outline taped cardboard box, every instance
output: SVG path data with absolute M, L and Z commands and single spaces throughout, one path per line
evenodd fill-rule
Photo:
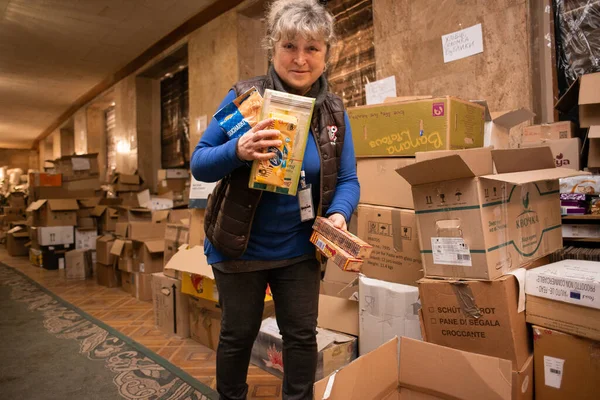
M 189 227 L 181 223 L 167 223 L 165 230 L 164 262 L 164 265 L 166 265 L 172 257 L 178 250 L 183 244 L 188 244 L 189 232 Z
M 8 254 L 13 257 L 18 256 L 27 256 L 29 253 L 29 247 L 25 245 L 29 242 L 29 232 L 21 227 L 14 227 L 7 232 L 6 237 L 6 246 Z
M 130 240 L 116 239 L 113 243 L 110 254 L 117 258 L 118 269 L 125 272 L 134 272 L 133 247 L 133 242 Z
M 527 149 L 497 150 L 482 149 L 478 152 L 479 168 L 472 168 L 463 157 L 462 151 L 450 156 L 420 162 L 397 171 L 412 185 L 425 276 L 432 277 L 467 278 L 491 280 L 525 264 L 562 248 L 560 204 L 558 179 L 582 174 L 576 171 L 564 168 L 556 168 L 550 149 L 545 147 Z M 491 156 L 498 174 L 492 174 L 489 168 Z M 488 175 L 482 174 L 487 169 Z
M 113 179 L 112 183 L 113 187 L 116 192 L 138 192 L 142 190 L 143 181 L 139 175 L 123 174 L 117 174 Z
M 374 246 L 370 257 L 364 261 L 361 272 L 368 277 L 402 284 L 415 285 L 417 280 L 423 277 L 422 266 L 415 215 L 414 211 L 385 207 L 360 204 L 358 208 L 358 236 Z
M 349 285 L 344 283 L 334 282 L 322 281 L 320 286 L 318 324 L 319 327 L 355 336 L 359 336 L 359 316 L 358 287 L 355 285 Z M 339 269 L 334 264 L 333 268 Z
M 345 366 L 357 357 L 357 339 L 355 337 L 334 332 L 321 328 L 317 328 L 317 349 L 318 353 L 317 370 L 315 375 L 315 379 L 320 379 Z M 283 378 L 284 369 L 283 358 L 283 341 L 275 318 L 268 318 L 262 321 L 260 330 L 252 349 L 251 363 L 268 372 L 280 378 Z
M 94 273 L 96 280 L 97 284 L 110 288 L 117 287 L 121 287 L 121 272 L 113 265 L 107 265 L 99 263 L 96 263 L 96 267 Z
M 100 205 L 93 208 L 92 216 L 97 218 L 99 230 L 103 233 L 108 232 L 114 232 L 116 228 L 116 224 L 118 220 L 118 210 L 109 207 L 104 205 Z
M 563 167 L 573 169 L 579 171 L 581 168 L 581 161 L 580 157 L 581 151 L 581 140 L 578 138 L 569 138 L 571 139 L 549 140 L 543 140 L 536 142 L 530 142 L 522 145 L 525 147 L 538 147 L 547 146 L 551 149 L 555 162 L 556 167 Z
M 91 254 L 88 250 L 76 249 L 77 250 L 72 250 L 65 253 L 65 259 L 66 277 L 67 279 L 84 280 L 93 276 L 93 265 L 91 261 Z
M 34 223 L 37 226 L 73 226 L 77 225 L 77 211 L 79 207 L 75 199 L 50 199 L 46 200 L 38 200 L 34 202 L 25 211 L 33 213 Z
M 376 349 L 395 337 L 409 337 L 414 339 L 421 340 L 421 329 L 419 317 L 420 304 L 419 299 L 419 289 L 413 286 L 391 283 L 359 276 L 360 314 L 359 354 L 364 355 Z
M 407 157 L 405 158 L 363 158 L 357 160 L 357 176 L 361 187 L 360 202 L 373 205 L 393 207 L 408 209 L 413 209 L 414 207 L 410 184 L 403 178 L 397 176 L 396 170 L 403 167 L 414 163 L 416 159 Z
M 451 97 L 440 97 L 428 99 L 357 107 L 347 109 L 353 136 L 353 140 L 357 157 L 408 156 L 412 156 L 418 151 L 427 151 L 447 149 L 458 149 L 482 147 L 484 143 L 484 107 L 476 104 Z
M 477 400 L 487 399 L 510 400 L 512 389 L 511 362 L 502 359 L 470 353 L 408 338 L 396 338 L 314 384 L 314 399 L 343 400 L 359 400 L 370 399 L 425 400 L 448 399 Z
M 152 275 L 154 317 L 156 326 L 165 333 L 169 334 L 173 334 L 183 338 L 190 337 L 189 330 L 189 313 L 187 296 L 181 293 L 181 281 L 166 276 L 162 273 L 156 273 Z
M 146 239 L 142 241 L 134 240 L 133 243 L 134 271 L 146 274 L 151 274 L 159 272 L 162 272 L 163 268 L 164 239 Z
M 81 229 L 77 228 L 75 231 L 75 248 L 78 249 L 92 250 L 96 250 L 96 241 L 98 237 L 97 230 L 95 229 Z
M 600 343 L 549 329 L 533 326 L 534 342 L 534 359 L 535 389 L 536 399 L 545 400 L 562 400 L 566 399 L 589 400 L 596 400 L 600 391 Z
M 63 181 L 71 181 L 85 179 L 92 177 L 97 177 L 99 174 L 99 170 L 97 158 L 98 154 L 94 152 L 93 154 L 89 154 L 66 156 L 61 157 L 53 161 L 56 172 L 61 173 Z
M 514 275 L 505 275 L 493 281 L 452 281 L 425 278 L 419 281 L 419 291 L 422 308 L 423 336 L 426 341 L 440 345 L 501 358 L 512 361 L 514 370 L 520 370 L 530 354 L 531 350 L 524 309 L 524 291 L 520 308 L 519 305 L 519 283 Z
M 98 237 L 96 241 L 96 246 L 97 262 L 104 265 L 113 265 L 115 260 L 115 255 L 111 254 L 111 250 L 115 240 L 114 236 L 110 235 L 104 235 Z
M 522 141 L 524 143 L 535 143 L 541 140 L 550 140 L 569 139 L 575 137 L 576 129 L 576 125 L 570 121 L 559 121 L 561 122 L 548 123 L 528 126 L 523 128 Z

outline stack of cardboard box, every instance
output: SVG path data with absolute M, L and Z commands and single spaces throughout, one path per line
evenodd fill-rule
M 172 193 L 172 196 L 174 207 L 182 206 L 188 203 L 190 191 L 190 172 L 186 169 L 162 169 L 158 171 L 158 194 L 163 195 L 168 193 Z
M 25 219 L 25 208 L 26 210 L 25 194 L 22 192 L 12 192 L 7 196 L 8 206 L 2 207 L 2 215 L 0 215 L 0 228 L 10 228 L 10 223 L 13 222 L 21 221 Z
M 95 274 L 96 282 L 100 285 L 108 287 L 117 287 L 121 286 L 121 275 L 117 265 L 117 258 L 111 253 L 112 247 L 115 241 L 115 237 L 109 233 L 99 236 L 96 241 L 96 255 Z
M 97 158 L 98 154 L 86 154 L 82 155 L 65 156 L 49 162 L 53 164 L 53 168 L 51 168 L 51 173 L 31 173 L 29 176 L 29 199 L 30 203 L 41 199 L 78 199 L 96 197 L 101 188 Z
M 122 199 L 122 205 L 135 207 L 140 206 L 138 199 L 138 194 L 143 188 L 143 179 L 137 174 L 125 174 L 117 173 L 113 178 L 111 183 L 114 191 L 117 195 L 118 198 Z

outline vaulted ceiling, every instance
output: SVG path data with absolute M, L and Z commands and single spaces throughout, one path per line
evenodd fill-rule
M 190 18 L 205 8 L 215 0 L 0 0 L 0 147 L 27 146 L 80 97 L 105 78 L 122 67 Z

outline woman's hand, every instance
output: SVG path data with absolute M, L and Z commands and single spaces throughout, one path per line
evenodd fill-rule
M 236 149 L 236 153 L 239 158 L 244 161 L 263 160 L 268 160 L 274 157 L 274 153 L 263 152 L 270 147 L 278 147 L 282 145 L 281 139 L 279 141 L 280 133 L 278 130 L 270 129 L 265 129 L 274 122 L 271 118 L 258 122 L 254 127 L 239 138 Z
M 342 214 L 338 213 L 334 213 L 328 217 L 329 220 L 333 222 L 334 226 L 339 229 L 346 231 L 347 229 L 347 224 L 345 218 Z

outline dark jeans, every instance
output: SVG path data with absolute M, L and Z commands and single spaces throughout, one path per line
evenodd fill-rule
M 283 340 L 283 355 L 284 367 L 283 400 L 311 400 L 312 396 L 317 363 L 316 327 L 317 323 L 320 276 L 320 264 L 313 259 L 282 268 L 242 273 L 225 273 L 213 269 L 219 293 L 220 305 L 222 309 L 222 321 L 219 345 L 217 351 L 217 390 L 222 400 L 246 400 L 248 389 L 246 382 L 252 347 L 261 326 L 265 292 L 269 283 L 273 295 L 277 321 Z

